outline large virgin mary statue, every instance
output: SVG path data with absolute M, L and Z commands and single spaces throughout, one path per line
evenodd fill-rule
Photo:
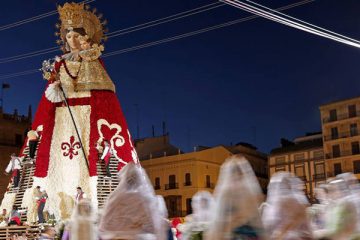
M 44 74 L 48 80 L 48 84 L 38 107 L 32 127 L 41 137 L 36 158 L 36 168 L 33 186 L 40 186 L 47 191 L 49 198 L 47 202 L 50 212 L 54 213 L 57 218 L 63 218 L 62 213 L 67 208 L 63 200 L 76 195 L 76 188 L 80 186 L 93 203 L 97 204 L 97 161 L 99 161 L 97 146 L 103 142 L 109 143 L 113 155 L 118 161 L 118 171 L 129 161 L 138 161 L 137 155 L 132 143 L 131 137 L 118 100 L 115 93 L 115 86 L 106 71 L 100 57 L 103 48 L 101 44 L 104 37 L 103 26 L 98 15 L 86 8 L 83 3 L 66 3 L 58 8 L 61 22 L 58 26 L 60 30 L 58 34 L 65 53 L 59 57 L 53 66 L 53 70 Z

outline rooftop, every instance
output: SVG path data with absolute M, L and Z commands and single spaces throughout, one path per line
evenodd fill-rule
M 360 96 L 355 96 L 357 97 L 348 98 L 346 99 L 336 100 L 323 104 L 319 106 L 320 110 L 327 107 L 338 104 L 341 104 L 347 102 L 356 100 L 360 100 Z
M 322 148 L 323 144 L 322 134 L 320 133 L 314 133 L 313 135 L 309 135 L 301 137 L 295 138 L 294 141 L 290 141 L 285 139 L 281 139 L 281 147 L 275 148 L 270 151 L 270 155 L 276 155 L 290 152 L 307 150 L 310 149 L 318 148 Z

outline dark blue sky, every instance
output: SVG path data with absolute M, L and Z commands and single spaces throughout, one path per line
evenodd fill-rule
M 359 49 L 347 46 L 262 19 L 251 21 L 184 39 L 104 59 L 107 69 L 117 88 L 117 94 L 120 100 L 132 134 L 136 137 L 136 103 L 139 107 L 140 137 L 151 136 L 151 125 L 155 125 L 156 134 L 161 134 L 161 122 L 166 121 L 172 143 L 187 151 L 198 145 L 214 145 L 235 143 L 243 141 L 256 145 L 261 150 L 267 152 L 278 145 L 281 137 L 291 138 L 320 129 L 319 105 L 327 102 L 359 95 Z M 108 19 L 110 32 L 156 19 L 214 2 L 207 0 L 158 0 L 154 1 L 140 0 L 98 0 L 92 4 Z M 110 39 L 104 47 L 107 52 L 166 38 L 250 15 L 227 5 L 198 15 L 145 30 Z M 286 12 L 290 15 L 360 40 L 360 0 L 319 0 Z M 54 16 L 0 32 L 1 46 L 0 58 L 8 57 L 55 46 L 55 24 L 58 16 Z M 5 111 L 12 112 L 15 107 L 22 113 L 27 113 L 27 107 L 30 103 L 35 111 L 45 85 L 40 73 L 4 80 L 12 85 L 5 93 Z M 26 1 L 3 1 L 0 12 L 0 26 L 54 10 L 55 4 L 65 2 L 48 0 Z M 39 68 L 43 59 L 53 57 L 53 53 L 14 62 L 0 64 L 0 75 Z M 301 0 L 262 0 L 263 5 L 275 8 Z

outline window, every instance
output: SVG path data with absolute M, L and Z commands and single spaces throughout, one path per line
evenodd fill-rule
M 321 150 L 317 151 L 314 151 L 314 159 L 323 159 L 323 151 Z
M 342 173 L 342 170 L 341 163 L 335 163 L 334 166 L 334 174 L 335 176 Z
M 349 105 L 348 108 L 349 118 L 356 117 L 357 113 L 356 115 L 356 105 Z
M 285 157 L 279 157 L 275 158 L 275 164 L 278 165 L 285 164 L 286 162 L 286 161 Z
M 333 154 L 333 158 L 340 157 L 340 146 L 338 145 L 333 145 L 332 148 Z
M 359 142 L 355 141 L 357 142 L 352 142 L 351 144 L 352 150 L 352 154 L 355 155 L 360 153 Z
M 330 121 L 336 121 L 337 119 L 337 113 L 336 109 L 331 110 L 329 111 Z
M 298 154 L 294 155 L 294 160 L 296 161 L 300 160 L 304 160 L 305 157 L 303 153 L 302 154 Z
M 174 175 L 169 175 L 169 184 L 175 184 L 176 182 L 176 176 Z
M 355 122 L 354 124 L 350 124 L 350 136 L 357 136 L 358 134 L 357 125 Z
M 210 175 L 206 175 L 206 188 L 213 188 L 214 187 L 212 183 L 211 182 Z
M 325 167 L 324 163 L 319 163 L 321 164 L 315 164 L 315 170 L 314 179 L 317 180 L 321 179 L 325 179 Z
M 338 128 L 337 127 L 333 127 L 332 129 L 331 127 L 331 139 L 337 139 L 338 137 Z
M 178 187 L 178 183 L 176 183 L 176 176 L 174 175 L 169 175 L 169 183 L 165 185 L 165 190 L 173 189 L 177 189 Z
M 161 178 L 157 177 L 155 179 L 155 187 L 154 185 L 155 190 L 157 190 L 161 188 L 160 185 L 160 179 Z
M 299 166 L 295 167 L 295 175 L 301 179 L 304 180 L 306 179 L 304 168 L 304 166 Z
M 294 157 L 294 164 L 300 165 L 299 164 L 303 165 L 304 163 L 305 156 L 302 152 L 302 154 L 295 154 Z
M 166 196 L 164 197 L 166 205 L 168 210 L 168 214 L 169 218 L 180 217 L 182 216 L 182 208 L 181 204 L 182 200 L 182 196 L 176 195 L 169 195 L 171 196 Z
M 318 174 L 324 174 L 325 172 L 325 167 L 324 163 L 320 163 L 322 164 L 316 164 L 315 167 L 315 173 Z
M 360 160 L 356 160 L 358 161 L 354 161 L 353 164 L 354 173 L 356 174 L 360 173 Z
M 190 173 L 186 173 L 185 176 L 185 181 L 184 186 L 191 186 L 191 177 Z
M 188 215 L 192 213 L 192 207 L 191 202 L 192 204 L 192 199 L 191 198 L 187 198 L 186 201 L 186 211 L 187 215 Z

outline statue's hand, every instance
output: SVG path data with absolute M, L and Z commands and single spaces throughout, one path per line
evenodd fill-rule
M 56 80 L 54 83 L 56 87 L 57 86 L 61 85 L 61 81 L 60 80 Z

